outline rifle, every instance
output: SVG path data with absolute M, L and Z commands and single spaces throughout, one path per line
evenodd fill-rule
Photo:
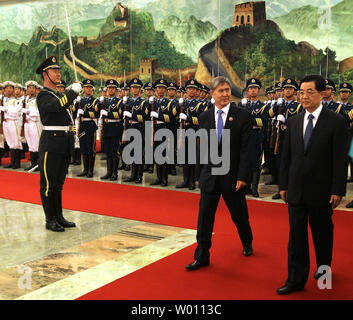
M 1 119 L 0 130 L 0 134 L 3 134 L 3 127 L 4 115 L 4 111 L 1 111 Z M 4 106 L 3 105 L 4 96 L 3 95 L 0 101 L 0 106 Z
M 24 112 L 22 118 L 22 123 L 20 136 L 23 137 L 25 137 L 24 128 L 24 127 L 26 120 L 26 115 Z M 25 109 L 26 107 L 25 97 L 22 102 L 22 108 Z
M 77 135 L 80 139 L 81 131 L 82 121 L 82 117 L 80 114 L 79 118 L 77 130 Z M 77 112 L 79 108 L 80 110 L 81 105 L 81 101 L 76 102 L 78 103 L 77 110 Z
M 154 143 L 154 138 L 155 126 L 156 122 L 155 118 L 152 117 L 152 126 L 151 130 L 152 129 L 151 140 L 151 144 L 153 147 Z M 151 112 L 155 111 L 154 110 L 154 101 L 155 101 L 153 98 L 153 103 L 151 105 Z
M 100 141 L 102 146 L 102 143 L 104 143 L 104 138 L 103 140 L 104 132 L 105 120 L 105 116 L 102 115 L 102 122 L 101 126 Z M 101 110 L 103 109 L 104 111 L 104 99 L 103 101 L 103 105 L 101 106 Z
M 278 121 L 278 124 L 277 133 L 274 149 L 274 154 L 277 155 L 279 154 L 279 142 L 281 126 L 280 121 Z M 283 103 L 281 104 L 280 105 L 278 111 L 278 115 L 281 114 L 282 114 L 282 107 Z

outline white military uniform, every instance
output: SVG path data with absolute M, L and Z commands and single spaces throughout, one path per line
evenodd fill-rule
M 22 144 L 20 135 L 21 131 L 22 121 L 22 106 L 23 104 L 22 99 L 17 99 L 14 97 L 5 97 L 4 100 L 3 105 L 5 109 L 4 114 L 4 118 L 3 127 L 4 137 L 10 149 L 17 149 L 22 150 Z
M 39 142 L 40 137 L 42 130 L 42 124 L 41 124 L 39 111 L 37 106 L 36 97 L 32 98 L 27 97 L 26 108 L 22 112 L 26 114 L 25 118 L 26 120 L 24 126 L 24 130 L 25 136 L 28 146 L 29 152 L 38 152 Z

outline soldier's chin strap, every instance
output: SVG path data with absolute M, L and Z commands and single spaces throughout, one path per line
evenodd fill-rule
M 48 78 L 52 84 L 56 86 L 57 84 L 53 82 L 48 73 L 47 71 L 48 70 L 44 71 L 47 75 Z

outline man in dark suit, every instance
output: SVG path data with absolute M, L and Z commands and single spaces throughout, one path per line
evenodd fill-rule
M 251 115 L 248 111 L 238 108 L 234 103 L 230 103 L 231 91 L 230 81 L 224 77 L 218 77 L 212 80 L 211 87 L 211 94 L 215 101 L 215 106 L 211 108 L 200 116 L 200 129 L 206 129 L 209 138 L 213 130 L 217 130 L 218 142 L 216 149 L 220 153 L 221 149 L 230 151 L 229 164 L 229 171 L 223 175 L 214 175 L 214 169 L 218 167 L 210 159 L 212 150 L 215 146 L 209 146 L 208 164 L 203 165 L 200 175 L 199 183 L 201 192 L 198 221 L 197 238 L 198 245 L 194 255 L 194 262 L 186 266 L 187 270 L 192 271 L 209 265 L 209 250 L 211 247 L 211 240 L 214 223 L 215 215 L 220 198 L 222 196 L 230 212 L 232 219 L 238 230 L 239 236 L 244 247 L 243 252 L 244 256 L 249 256 L 253 253 L 252 243 L 253 237 L 250 225 L 244 187 L 248 184 L 251 176 L 250 158 L 251 150 L 250 140 L 252 133 L 252 120 Z M 226 148 L 222 148 L 222 136 L 229 133 L 230 139 L 228 140 L 229 144 Z
M 279 186 L 281 198 L 288 204 L 290 229 L 288 251 L 288 277 L 285 285 L 277 290 L 277 294 L 286 294 L 303 289 L 308 279 L 310 266 L 309 259 L 308 236 L 308 220 L 311 228 L 316 256 L 317 271 L 314 276 L 317 280 L 324 274 L 319 267 L 326 266 L 331 267 L 333 242 L 333 226 L 332 219 L 333 209 L 338 206 L 346 190 L 347 162 L 347 127 L 343 118 L 334 112 L 322 106 L 322 95 L 326 87 L 325 79 L 320 76 L 314 75 L 305 77 L 301 82 L 299 94 L 304 111 L 288 120 L 281 162 Z

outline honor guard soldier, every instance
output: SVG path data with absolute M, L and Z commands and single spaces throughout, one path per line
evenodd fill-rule
M 82 99 L 79 95 L 76 100 L 75 108 L 77 109 L 77 120 L 78 136 L 80 143 L 80 150 L 82 154 L 83 165 L 84 167 L 82 172 L 76 176 L 80 177 L 85 177 L 92 178 L 94 169 L 96 150 L 96 132 L 98 127 L 96 122 L 100 115 L 100 109 L 101 109 L 99 100 L 93 96 L 94 81 L 87 79 L 83 81 L 84 96 Z
M 3 83 L 4 89 L 4 94 L 3 105 L 1 108 L 3 118 L 2 122 L 2 126 L 4 139 L 8 145 L 10 150 L 11 158 L 11 162 L 7 165 L 3 168 L 9 168 L 16 169 L 20 168 L 20 164 L 22 147 L 22 143 L 20 133 L 21 128 L 22 124 L 22 109 L 23 105 L 22 101 L 15 98 L 14 94 L 15 84 L 11 81 L 7 81 Z
M 170 100 L 164 97 L 166 92 L 168 83 L 163 79 L 158 79 L 154 84 L 156 96 L 154 103 L 154 111 L 151 111 L 150 116 L 156 120 L 155 132 L 157 133 L 159 129 L 164 129 L 166 128 L 172 131 L 172 125 L 177 115 L 177 103 Z M 160 185 L 164 187 L 168 186 L 168 179 L 169 167 L 167 162 L 162 164 L 156 164 L 157 178 L 151 185 Z M 154 145 L 155 149 L 159 145 L 165 141 L 160 142 L 155 142 Z M 168 148 L 171 148 L 171 143 L 168 141 Z M 164 154 L 162 155 L 165 157 L 168 155 Z
M 176 83 L 170 82 L 167 87 L 167 93 L 170 101 L 171 101 L 177 105 L 177 112 L 179 115 L 179 105 L 176 93 L 178 89 L 178 87 Z M 179 117 L 174 117 L 175 120 L 171 125 L 174 137 L 174 140 L 176 143 L 177 139 L 177 130 L 179 123 Z M 176 176 L 177 175 L 176 170 L 176 165 L 174 164 L 170 164 L 169 169 L 169 173 L 174 176 Z M 176 159 L 177 151 L 177 145 L 178 144 L 174 143 L 174 159 Z
M 146 82 L 143 87 L 146 99 L 145 102 L 145 108 L 147 108 L 150 115 L 151 108 L 151 104 L 150 106 L 149 100 L 154 94 L 154 84 L 151 82 Z M 154 165 L 152 164 L 145 164 L 144 167 L 144 172 L 146 172 L 153 173 L 153 169 Z M 151 119 L 146 119 L 149 120 Z
M 60 67 L 55 56 L 50 56 L 37 68 L 36 73 L 41 75 L 43 79 L 43 88 L 37 96 L 37 103 L 43 128 L 39 143 L 39 157 L 38 161 L 40 172 L 40 193 L 43 207 L 46 219 L 46 228 L 56 232 L 63 232 L 64 228 L 75 227 L 75 223 L 69 222 L 63 217 L 62 208 L 62 191 L 69 165 L 70 159 L 70 153 L 73 147 L 74 139 L 74 120 L 69 107 L 82 89 L 80 83 L 74 83 L 66 94 L 62 94 L 56 90 L 57 86 L 60 82 L 61 78 Z
M 118 154 L 121 143 L 123 131 L 123 100 L 116 97 L 116 92 L 119 85 L 117 81 L 113 79 L 109 79 L 106 83 L 107 91 L 107 98 L 100 97 L 100 101 L 102 105 L 101 116 L 104 146 L 105 151 L 107 158 L 107 171 L 106 175 L 102 176 L 101 179 L 109 179 L 114 182 L 118 177 L 118 170 L 119 156 Z
M 198 98 L 199 87 L 199 83 L 194 79 L 190 79 L 185 83 L 185 87 L 188 98 L 187 100 L 182 99 L 179 104 L 183 103 L 183 111 L 185 112 L 179 114 L 180 121 L 184 121 L 185 125 L 184 130 L 192 129 L 196 131 L 199 129 L 199 118 L 203 111 L 202 102 Z M 196 164 L 192 164 L 190 162 L 188 151 L 188 142 L 185 138 L 185 163 L 183 166 L 183 182 L 177 185 L 176 188 L 189 188 L 189 190 L 194 190 L 197 173 L 196 172 L 196 165 L 198 163 L 198 159 L 196 159 Z M 194 154 L 198 155 L 197 149 Z
M 120 84 L 120 91 L 117 93 L 119 98 L 121 96 L 123 111 L 131 111 L 127 108 L 129 108 L 130 90 L 130 82 L 126 81 Z M 123 170 L 128 171 L 131 169 L 130 164 L 125 163 L 122 157 L 120 157 L 121 159 L 121 165 L 118 170 Z M 121 156 L 126 145 L 127 145 L 125 141 L 122 140 L 120 147 L 120 154 Z M 124 121 L 124 131 L 128 129 L 130 125 L 129 125 L 128 121 Z
M 336 86 L 334 82 L 330 79 L 326 79 L 326 89 L 323 93 L 323 98 L 322 103 L 324 108 L 327 108 L 339 114 L 347 121 L 347 126 L 349 121 L 348 116 L 345 109 L 342 105 L 342 104 L 334 102 L 332 97 L 333 97 L 336 91 Z
M 343 106 L 346 112 L 347 116 L 349 120 L 349 130 L 348 128 L 349 141 L 352 141 L 353 135 L 353 108 L 352 104 L 349 103 L 349 99 L 351 95 L 352 91 L 352 86 L 349 82 L 345 82 L 340 84 L 339 89 L 340 102 L 337 103 L 339 103 Z M 350 169 L 350 178 L 346 180 L 348 181 L 346 182 L 353 182 L 353 163 L 352 159 L 349 157 L 348 161 Z M 345 207 L 349 208 L 353 208 L 353 200 L 350 207 L 350 203 Z
M 28 96 L 26 103 L 26 108 L 23 109 L 25 123 L 24 124 L 24 132 L 25 136 L 28 146 L 30 154 L 31 166 L 24 169 L 27 171 L 32 169 L 36 167 L 35 171 L 39 171 L 38 164 L 38 155 L 39 141 L 42 130 L 42 125 L 40 120 L 40 116 L 37 104 L 37 88 L 38 84 L 34 81 L 27 81 L 26 85 Z
M 260 178 L 262 155 L 263 151 L 264 133 L 266 130 L 267 116 L 267 108 L 265 104 L 259 101 L 258 97 L 260 90 L 262 86 L 261 81 L 255 78 L 249 78 L 246 83 L 247 94 L 249 98 L 246 104 L 242 101 L 245 106 L 245 109 L 249 111 L 252 115 L 253 121 L 253 132 L 251 140 L 252 147 L 251 160 L 252 173 L 251 186 L 251 193 L 253 197 L 259 197 L 258 190 L 258 186 Z
M 143 84 L 141 80 L 137 78 L 133 78 L 130 82 L 132 97 L 129 101 L 127 109 L 130 111 L 124 111 L 123 115 L 124 119 L 127 118 L 129 122 L 129 127 L 135 129 L 139 131 L 142 137 L 142 143 L 144 143 L 144 123 L 148 116 L 149 118 L 149 112 L 148 107 L 145 106 L 146 101 L 142 99 L 140 95 Z M 139 163 L 131 162 L 131 174 L 129 178 L 124 179 L 124 182 L 134 182 L 138 184 L 142 183 L 143 175 L 143 163 Z M 144 151 L 144 145 L 142 149 Z
M 287 120 L 304 110 L 301 104 L 295 100 L 297 95 L 296 94 L 299 87 L 297 83 L 294 79 L 289 78 L 282 82 L 282 97 L 284 98 L 279 98 L 274 106 L 270 111 L 270 116 L 276 115 L 276 127 L 273 128 L 273 154 L 274 162 L 276 166 L 276 173 L 279 171 L 282 149 L 286 127 Z M 281 198 L 278 191 L 271 199 L 277 200 Z

